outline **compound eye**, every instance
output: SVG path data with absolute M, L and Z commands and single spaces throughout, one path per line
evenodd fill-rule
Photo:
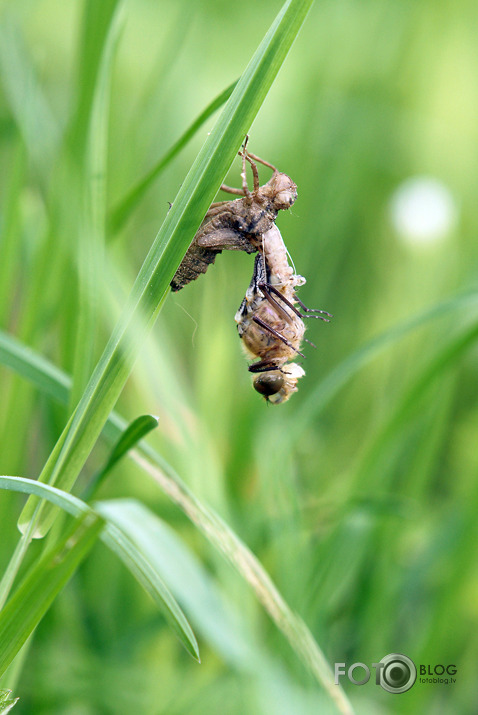
M 297 197 L 297 193 L 289 190 L 284 190 L 277 194 L 274 201 L 275 208 L 279 209 L 286 210 L 292 206 L 295 201 Z
M 263 373 L 256 376 L 253 381 L 253 385 L 256 391 L 258 391 L 262 396 L 268 397 L 276 394 L 284 387 L 284 379 L 280 373 Z

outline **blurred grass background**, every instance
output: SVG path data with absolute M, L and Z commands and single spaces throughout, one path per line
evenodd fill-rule
M 251 277 L 252 257 L 224 252 L 206 276 L 169 298 L 117 407 L 128 419 L 147 412 L 160 415 L 159 429 L 149 440 L 170 461 L 194 492 L 217 510 L 260 559 L 291 606 L 304 617 L 330 661 L 374 663 L 390 652 L 405 653 L 418 664 L 457 664 L 456 685 L 417 684 L 407 694 L 392 696 L 370 682 L 361 688 L 342 682 L 358 713 L 474 712 L 478 581 L 476 564 L 477 438 L 476 302 L 459 298 L 427 320 L 426 314 L 455 296 L 473 293 L 477 269 L 478 99 L 475 3 L 386 0 L 317 2 L 250 132 L 250 149 L 288 173 L 298 185 L 299 201 L 277 221 L 298 270 L 308 280 L 300 295 L 307 305 L 328 309 L 335 316 L 331 325 L 309 324 L 308 335 L 319 349 L 307 348 L 306 375 L 290 403 L 273 409 L 252 390 L 233 319 Z M 125 462 L 102 488 L 101 497 L 132 496 L 145 502 L 170 525 L 200 562 L 211 590 L 190 618 L 199 638 L 202 666 L 188 657 L 134 580 L 98 546 L 39 626 L 20 681 L 18 713 L 326 713 L 329 706 L 246 587 L 184 517 L 135 466 Z M 59 142 L 81 91 L 78 56 L 89 57 L 81 35 L 82 2 L 2 2 L 0 45 L 2 83 L 0 99 L 1 204 L 0 303 L 1 326 L 69 372 L 74 366 L 78 308 L 78 286 L 72 249 L 82 217 L 75 192 L 76 160 Z M 170 147 L 211 100 L 240 75 L 279 8 L 277 2 L 245 0 L 237 7 L 211 0 L 200 3 L 130 0 L 126 4 L 111 93 L 107 177 L 108 206 L 113 207 Z M 144 257 L 212 122 L 212 118 L 159 178 L 125 227 L 107 243 L 107 274 L 100 277 L 94 308 L 100 327 L 89 339 L 92 364 L 98 357 Z M 2 367 L 0 411 L 1 473 L 37 476 L 65 422 L 68 413 Z M 393 196 L 414 176 L 431 176 L 444 187 L 453 211 L 427 241 L 393 221 Z M 22 503 L 17 494 L 1 493 L 1 565 L 6 564 L 17 540 L 16 522 Z M 386 348 L 359 370 L 359 348 L 391 329 Z M 326 400 L 326 388 L 345 359 L 347 380 Z M 205 626 L 206 614 L 219 613 L 221 603 L 235 638 L 231 637 L 220 618 Z M 100 442 L 84 472 L 91 475 L 106 452 Z M 239 160 L 228 174 L 228 184 L 239 185 Z M 400 336 L 397 327 L 420 316 L 412 330 Z M 68 131 L 78 138 L 85 129 L 80 123 Z

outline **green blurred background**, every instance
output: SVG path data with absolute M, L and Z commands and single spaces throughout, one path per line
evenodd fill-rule
M 475 663 L 478 655 L 477 487 L 477 303 L 470 298 L 477 276 L 478 96 L 477 4 L 466 0 L 329 0 L 316 3 L 250 132 L 250 149 L 288 173 L 298 185 L 299 200 L 277 220 L 298 272 L 307 277 L 301 300 L 335 314 L 331 324 L 309 323 L 306 371 L 298 392 L 285 406 L 268 406 L 253 392 L 233 319 L 250 279 L 253 257 L 226 251 L 206 275 L 168 299 L 117 408 L 127 419 L 148 412 L 160 415 L 159 429 L 150 439 L 200 498 L 215 508 L 257 555 L 292 608 L 303 616 L 330 661 L 375 663 L 388 653 L 405 653 L 418 664 L 456 664 L 456 684 L 417 684 L 406 694 L 392 696 L 371 682 L 361 687 L 341 681 L 358 713 L 476 713 Z M 92 713 L 313 713 L 334 711 L 242 581 L 183 516 L 136 467 L 126 462 L 114 472 L 100 496 L 139 498 L 165 520 L 196 558 L 208 585 L 187 613 L 200 642 L 202 665 L 195 663 L 180 646 L 146 595 L 103 547 L 97 547 L 38 628 L 17 688 L 19 713 L 84 715 Z M 1 3 L 0 186 L 0 306 L 1 326 L 69 372 L 73 366 L 78 294 L 71 248 L 78 219 L 72 164 L 56 151 L 79 93 L 78 56 L 87 57 L 88 46 L 81 47 L 82 2 L 16 0 Z M 199 3 L 132 0 L 126 3 L 111 93 L 107 179 L 108 205 L 113 207 L 167 150 L 211 100 L 240 75 L 281 6 L 275 1 L 230 3 L 208 0 Z M 214 119 L 210 120 L 159 178 L 122 231 L 110 240 L 97 309 L 102 325 L 90 348 L 97 359 L 146 253 Z M 1 473 L 37 477 L 66 420 L 67 412 L 2 367 L 0 411 Z M 22 503 L 18 495 L 1 494 L 1 566 L 6 565 L 17 540 L 16 522 Z M 389 330 L 383 349 L 361 367 L 360 348 Z M 101 442 L 84 470 L 90 476 L 107 452 Z M 229 184 L 239 186 L 239 159 L 226 177 Z

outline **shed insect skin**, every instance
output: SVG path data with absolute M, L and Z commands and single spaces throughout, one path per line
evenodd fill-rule
M 253 386 L 269 402 L 279 404 L 288 400 L 293 393 L 297 391 L 297 380 L 306 374 L 304 370 L 298 363 L 290 362 L 298 356 L 305 357 L 300 350 L 306 328 L 302 318 L 313 317 L 329 322 L 330 314 L 325 311 L 307 309 L 297 296 L 296 288 L 304 284 L 305 280 L 302 276 L 296 275 L 288 264 L 286 249 L 278 229 L 275 225 L 264 234 L 261 250 L 255 261 L 253 276 L 245 297 L 235 317 L 244 349 L 248 357 L 260 359 L 247 368 L 254 374 Z M 306 314 L 301 313 L 296 304 L 300 305 Z
M 271 164 L 246 151 L 247 139 L 239 155 L 242 159 L 242 189 L 221 185 L 223 191 L 241 196 L 238 199 L 213 203 L 210 207 L 171 283 L 172 290 L 177 291 L 206 271 L 209 265 L 214 263 L 217 254 L 224 250 L 238 250 L 253 253 L 260 249 L 262 237 L 274 224 L 279 211 L 290 209 L 297 197 L 297 187 L 289 176 L 279 171 Z M 267 184 L 260 186 L 258 171 L 256 161 L 272 169 L 273 173 Z M 246 174 L 246 162 L 250 164 L 253 175 L 253 190 L 249 191 Z

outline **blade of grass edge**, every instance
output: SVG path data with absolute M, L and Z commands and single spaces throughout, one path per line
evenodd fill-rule
M 110 211 L 108 221 L 108 232 L 110 239 L 115 233 L 119 232 L 159 175 L 187 144 L 209 117 L 229 99 L 238 81 L 229 86 L 212 101 L 172 146 L 156 163 L 139 182 L 134 185 L 128 192 Z
M 0 715 L 7 715 L 12 709 L 18 701 L 19 697 L 12 696 L 12 690 L 8 689 L 2 689 L 0 692 Z
M 95 543 L 104 523 L 103 519 L 98 515 L 89 513 L 80 516 L 59 543 L 32 567 L 19 587 L 0 613 L 0 676 L 4 672 L 38 624 L 56 597 L 69 580 Z
M 153 476 L 163 491 L 180 507 L 205 535 L 208 540 L 218 548 L 249 583 L 280 629 L 285 633 L 294 649 L 301 658 L 312 670 L 320 682 L 324 683 L 321 658 L 316 659 L 312 666 L 309 662 L 318 647 L 304 623 L 292 613 L 294 624 L 290 632 L 285 631 L 279 618 L 274 617 L 274 610 L 269 608 L 258 591 L 257 571 L 265 576 L 261 581 L 267 594 L 269 578 L 253 555 L 222 520 L 211 510 L 200 503 L 182 482 L 179 477 L 159 455 L 145 443 L 140 443 L 138 447 L 140 452 L 154 463 L 149 465 L 139 453 L 132 453 L 132 458 L 149 473 Z M 369 362 L 390 344 L 437 317 L 442 317 L 452 310 L 465 308 L 476 301 L 476 292 L 470 291 L 443 302 L 404 322 L 373 339 L 344 361 L 334 372 L 335 379 L 331 381 L 327 378 L 324 382 L 326 389 L 320 403 L 322 408 L 355 372 Z M 14 342 L 15 360 L 9 359 L 8 366 L 13 367 L 12 362 L 17 362 L 23 358 L 31 359 L 32 351 L 27 350 L 24 356 L 19 347 Z M 305 633 L 309 634 L 304 644 L 296 642 L 296 638 Z M 25 366 L 22 371 L 32 380 L 31 366 Z M 272 602 L 279 595 L 272 583 Z M 248 566 L 251 561 L 256 567 L 251 575 Z M 234 551 L 240 554 L 245 551 L 247 558 L 234 556 Z M 0 332 L 0 359 L 2 359 L 2 336 Z M 339 708 L 341 712 L 353 712 L 346 709 Z M 40 365 L 50 365 L 42 359 Z M 53 369 L 49 367 L 48 373 L 54 373 Z M 62 385 L 67 381 L 63 375 Z M 44 378 L 40 383 L 45 386 Z M 287 604 L 283 605 L 289 610 Z
M 146 591 L 152 598 L 186 649 L 196 660 L 200 661 L 199 652 L 197 641 L 190 625 L 185 615 L 167 586 L 139 549 L 117 526 L 106 519 L 104 528 L 100 536 L 101 540 L 117 555 Z M 85 514 L 92 516 L 97 516 L 96 511 L 80 499 L 49 485 L 33 480 L 21 477 L 5 476 L 0 476 L 0 489 L 6 489 L 24 493 L 38 495 L 75 517 Z
M 232 95 L 203 146 L 179 191 L 175 201 L 165 220 L 137 277 L 127 305 L 97 365 L 74 414 L 72 422 L 62 437 L 63 447 L 57 461 L 49 460 L 40 476 L 40 480 L 58 486 L 66 491 L 70 490 L 98 437 L 126 382 L 142 343 L 141 335 L 146 336 L 151 329 L 167 294 L 171 280 L 230 165 L 251 123 L 256 115 L 310 8 L 313 0 L 288 0 L 280 11 L 238 83 Z M 42 515 L 39 519 L 35 536 L 43 537 L 55 519 L 55 510 L 47 504 Z M 35 510 L 37 499 L 30 496 L 18 521 L 21 531 L 29 523 Z
M 131 457 L 142 467 L 151 474 L 160 487 L 187 515 L 203 533 L 208 540 L 215 545 L 250 584 L 262 602 L 258 590 L 258 583 L 255 573 L 250 574 L 246 564 L 255 561 L 255 557 L 216 514 L 198 501 L 168 464 L 151 448 L 143 442 L 138 445 L 138 453 L 131 453 Z M 476 303 L 477 297 L 473 290 L 453 297 L 386 331 L 363 346 L 341 363 L 331 375 L 323 381 L 325 390 L 319 403 L 322 408 L 345 383 L 353 375 L 387 347 L 428 322 L 440 317 L 444 317 L 448 312 L 465 308 Z M 21 374 L 25 374 L 30 380 L 37 380 L 39 385 L 56 397 L 54 387 L 49 383 L 55 381 L 56 371 L 60 377 L 62 385 L 66 385 L 67 379 L 61 372 L 42 359 L 37 359 L 39 365 L 32 368 L 31 364 L 23 365 L 25 359 L 29 363 L 35 355 L 30 349 L 23 351 L 10 337 L 2 350 L 2 335 L 0 331 L 0 360 L 17 370 L 22 363 Z M 296 624 L 295 634 L 308 633 L 305 650 L 286 633 L 292 646 L 299 656 L 313 671 L 322 683 L 324 679 L 319 675 L 321 668 L 320 658 L 312 668 L 308 660 L 313 657 L 317 645 L 303 623 Z M 248 558 L 240 558 L 228 553 L 227 544 L 231 545 L 240 553 L 244 550 Z M 275 618 L 272 612 L 268 609 L 279 629 L 285 632 L 280 620 Z M 46 366 L 49 377 L 46 383 L 41 371 Z M 148 467 L 140 454 L 149 459 L 153 464 Z M 256 570 L 263 571 L 262 566 L 257 561 Z M 8 355 L 8 350 L 14 350 L 14 358 Z M 264 572 L 266 593 L 268 577 Z M 63 401 L 67 399 L 64 394 Z
M 249 574 L 246 565 L 250 560 L 254 561 L 255 557 L 224 522 L 210 509 L 199 502 L 167 463 L 146 443 L 140 442 L 137 452 L 130 453 L 132 458 L 152 476 L 166 494 L 183 510 L 209 541 L 215 545 L 257 593 L 257 579 Z M 430 321 L 445 316 L 449 311 L 467 308 L 477 300 L 476 292 L 469 291 L 446 300 L 390 329 L 367 343 L 341 363 L 331 375 L 323 381 L 325 391 L 318 403 L 322 409 L 348 379 L 388 346 Z M 63 403 L 67 402 L 68 377 L 46 360 L 0 331 L 0 361 L 35 383 L 41 389 Z M 290 641 L 293 648 L 305 664 L 311 667 L 308 659 L 312 657 L 317 646 L 310 633 L 307 642 L 307 653 L 303 652 L 302 645 Z M 125 425 L 116 423 L 122 419 L 113 413 L 107 422 L 116 438 Z M 224 546 L 229 543 L 247 554 L 247 558 L 234 558 Z M 319 681 L 323 683 L 321 675 L 321 663 L 320 658 L 312 669 Z M 152 462 L 151 468 L 145 467 L 143 456 Z M 279 620 L 274 619 L 278 628 L 284 630 Z M 353 712 L 343 709 L 339 706 L 340 712 Z M 257 562 L 256 570 L 263 567 Z M 315 398 L 319 397 L 318 387 Z
M 102 273 L 101 267 L 104 260 L 106 209 L 107 152 L 109 105 L 113 66 L 120 35 L 124 22 L 123 4 L 118 2 L 112 15 L 108 17 L 109 21 L 103 44 L 100 49 L 100 59 L 88 121 L 88 128 L 85 145 L 85 162 L 81 170 L 84 174 L 82 185 L 83 200 L 79 218 L 78 239 L 76 248 L 78 271 L 78 310 L 74 335 L 73 382 L 70 398 L 70 413 L 75 408 L 87 383 L 94 365 L 94 346 L 96 341 L 100 278 Z
M 108 459 L 102 468 L 94 474 L 89 483 L 82 494 L 83 501 L 90 501 L 95 495 L 106 477 L 116 464 L 144 437 L 151 431 L 157 427 L 159 421 L 158 417 L 151 415 L 141 415 L 130 423 L 122 433 L 111 451 Z
M 317 415 L 355 374 L 389 346 L 424 325 L 453 311 L 464 309 L 478 302 L 476 291 L 466 291 L 443 301 L 396 325 L 370 340 L 338 364 L 336 368 L 317 385 L 307 403 L 310 407 L 307 416 L 307 420 Z M 0 329 L 0 363 L 17 373 L 33 384 L 46 395 L 63 404 L 67 404 L 69 391 L 71 387 L 71 378 L 47 359 L 9 334 Z M 109 440 L 117 440 L 128 424 L 118 413 L 112 412 L 105 423 L 104 434 Z

